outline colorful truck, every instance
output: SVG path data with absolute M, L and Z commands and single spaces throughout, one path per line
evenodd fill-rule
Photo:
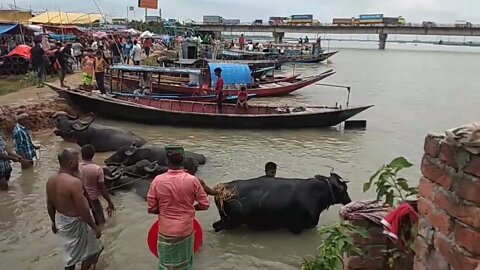
M 223 17 L 215 15 L 204 15 L 203 18 L 203 23 L 206 24 L 223 24 L 224 19 L 223 18 Z
M 291 25 L 312 25 L 313 23 L 313 15 L 309 14 L 305 14 L 303 15 L 293 15 L 289 17 L 288 24 Z

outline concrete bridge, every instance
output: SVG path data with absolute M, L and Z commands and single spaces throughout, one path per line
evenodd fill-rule
M 285 33 L 324 34 L 379 34 L 379 49 L 385 49 L 386 40 L 389 34 L 402 35 L 426 35 L 449 36 L 480 36 L 480 26 L 466 27 L 455 27 L 455 25 L 431 27 L 424 27 L 420 25 L 392 26 L 342 26 L 330 25 L 308 26 L 282 25 L 278 26 L 272 25 L 252 25 L 248 24 L 228 25 L 196 24 L 193 27 L 200 32 L 212 32 L 221 35 L 221 32 L 268 32 L 272 33 L 276 43 L 282 43 Z

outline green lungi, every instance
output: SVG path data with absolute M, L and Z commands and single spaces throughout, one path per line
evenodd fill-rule
M 193 233 L 189 236 L 179 238 L 177 237 L 170 237 L 159 234 L 158 237 L 158 246 L 159 266 L 158 270 L 193 270 L 193 259 L 194 249 L 193 251 L 194 244 Z

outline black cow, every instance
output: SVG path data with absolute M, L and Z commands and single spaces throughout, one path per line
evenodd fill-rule
M 347 192 L 346 182 L 337 174 L 331 173 L 330 177 L 319 176 L 309 179 L 268 178 L 264 176 L 248 180 L 239 180 L 225 183 L 226 188 L 233 190 L 236 194 L 232 199 L 223 202 L 223 210 L 216 197 L 216 203 L 221 219 L 212 225 L 216 232 L 225 229 L 230 229 L 238 227 L 244 224 L 254 230 L 272 230 L 285 228 L 295 234 L 299 234 L 302 230 L 314 228 L 318 223 L 321 212 L 331 206 L 337 204 L 349 204 L 351 200 Z
M 138 148 L 133 143 L 132 145 L 119 148 L 117 151 L 105 160 L 105 165 L 115 165 L 122 164 L 128 166 L 136 164 L 138 161 L 146 159 L 152 162 L 157 162 L 158 165 L 162 166 L 166 165 L 166 151 L 164 147 L 145 146 Z M 206 159 L 204 155 L 193 153 L 194 152 L 185 151 L 185 158 L 191 158 L 199 164 L 206 164 Z

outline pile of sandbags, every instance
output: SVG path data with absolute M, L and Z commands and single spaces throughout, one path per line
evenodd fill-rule
M 16 116 L 22 113 L 27 113 L 29 116 L 27 124 L 29 130 L 36 131 L 49 128 L 53 128 L 54 124 L 50 120 L 50 116 L 56 111 L 64 111 L 70 114 L 75 114 L 73 110 L 65 103 L 54 100 L 50 100 L 39 102 L 17 106 L 2 106 L 0 109 L 0 132 L 7 135 L 10 135 L 16 123 Z

